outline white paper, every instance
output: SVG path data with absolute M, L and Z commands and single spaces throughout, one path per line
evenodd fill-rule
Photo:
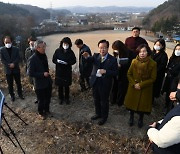
M 67 62 L 66 62 L 62 60 L 57 59 L 57 61 L 58 63 L 67 65 Z
M 98 77 L 102 77 L 102 74 L 100 73 L 100 69 L 98 69 L 96 75 Z

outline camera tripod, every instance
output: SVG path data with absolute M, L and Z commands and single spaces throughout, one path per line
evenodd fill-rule
M 7 126 L 9 128 L 10 132 L 16 141 L 23 153 L 24 154 L 25 154 L 25 152 L 17 138 L 16 135 L 13 130 L 10 126 L 6 118 L 5 117 L 4 113 L 2 113 L 2 118 Z M 26 125 L 28 125 L 21 117 L 8 106 L 6 102 L 4 102 L 4 106 L 6 107 L 18 118 Z M 1 125 L 1 128 L 5 134 L 15 147 L 17 147 L 17 146 L 10 136 L 10 135 Z M 0 150 L 1 154 L 3 154 L 2 148 L 0 146 Z

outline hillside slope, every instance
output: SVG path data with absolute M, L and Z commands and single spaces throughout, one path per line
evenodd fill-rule
M 144 25 L 150 27 L 148 26 L 152 27 L 152 25 L 156 22 L 161 19 L 165 19 L 170 18 L 174 16 L 176 16 L 180 22 L 180 1 L 178 0 L 169 0 L 160 5 L 156 8 L 151 11 L 144 20 L 143 23 Z

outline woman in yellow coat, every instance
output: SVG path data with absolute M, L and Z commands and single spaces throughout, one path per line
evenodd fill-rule
M 152 60 L 150 56 L 151 52 L 148 46 L 144 44 L 141 44 L 137 49 L 138 54 L 137 56 L 132 62 L 127 74 L 129 82 L 128 90 L 125 99 L 125 105 L 128 110 L 130 110 L 130 114 L 129 125 L 132 126 L 134 122 L 134 112 L 137 112 L 139 115 L 138 127 L 141 128 L 143 125 L 143 119 L 144 113 L 150 113 L 152 108 L 152 100 L 153 82 L 155 81 L 157 72 L 156 63 L 156 62 Z

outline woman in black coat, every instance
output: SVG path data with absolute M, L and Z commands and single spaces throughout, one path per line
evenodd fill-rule
M 169 62 L 167 66 L 167 73 L 163 87 L 162 92 L 162 93 L 166 92 L 166 102 L 165 106 L 166 108 L 166 112 L 167 112 L 172 108 L 172 104 L 170 102 L 169 95 L 170 93 L 173 80 L 177 77 L 180 71 L 180 44 L 177 44 L 174 49 L 172 55 L 169 60 Z
M 117 59 L 118 67 L 118 76 L 114 77 L 112 90 L 111 97 L 111 102 L 112 104 L 117 103 L 119 107 L 120 106 L 124 104 L 124 99 L 127 91 L 128 85 L 127 72 L 130 66 L 132 59 L 136 58 L 135 57 L 135 55 L 132 51 L 128 50 L 124 43 L 119 40 L 117 40 L 112 44 L 113 54 Z
M 158 39 L 154 44 L 153 50 L 152 53 L 152 58 L 157 64 L 157 76 L 156 80 L 153 85 L 153 99 L 156 98 L 158 98 L 160 96 L 160 92 L 162 87 L 163 80 L 165 75 L 167 63 L 168 61 L 168 57 L 165 51 L 166 47 L 166 43 L 165 43 L 164 39 Z
M 66 37 L 62 39 L 60 43 L 60 47 L 57 49 L 56 50 L 53 56 L 52 62 L 56 64 L 56 68 L 55 83 L 58 87 L 59 96 L 60 102 L 60 104 L 62 104 L 64 100 L 67 104 L 71 103 L 69 101 L 69 87 L 72 83 L 72 64 L 73 66 L 76 62 L 76 58 L 74 53 L 71 49 L 72 45 L 72 43 L 69 37 Z M 65 91 L 65 97 L 64 94 L 64 89 Z

